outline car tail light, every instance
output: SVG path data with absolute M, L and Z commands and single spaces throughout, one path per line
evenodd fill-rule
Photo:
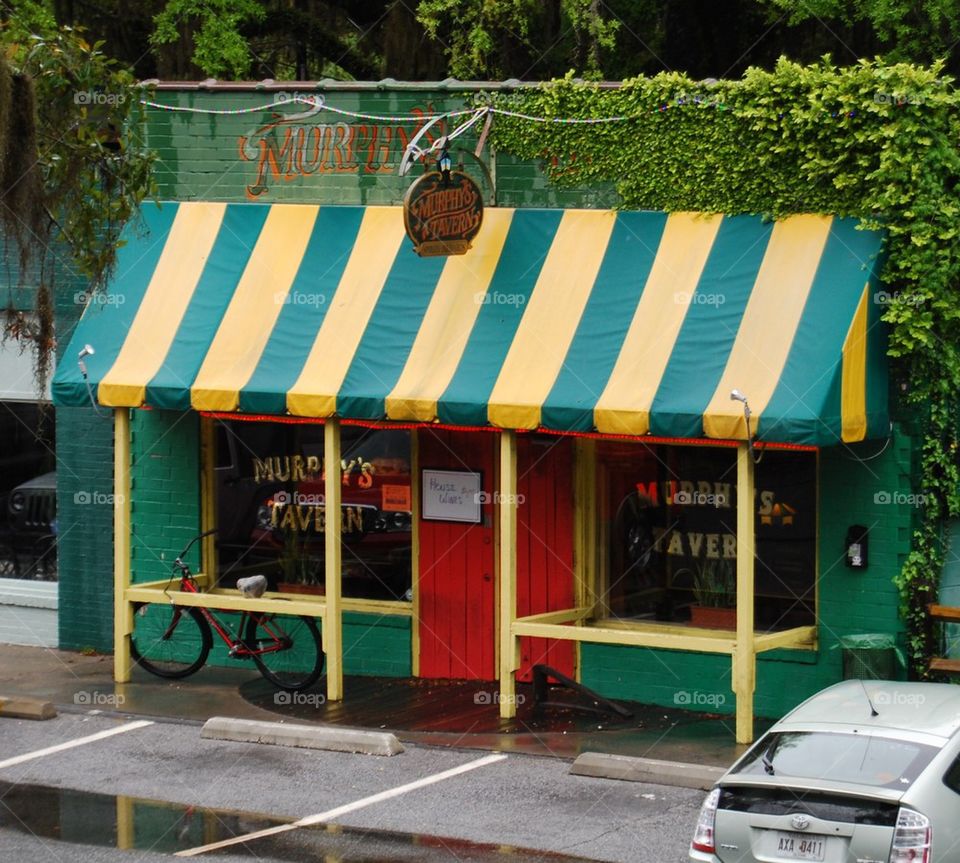
M 899 812 L 893 838 L 889 863 L 929 863 L 932 835 L 932 830 L 929 819 L 920 813 L 907 809 L 901 808 Z
M 716 788 L 711 791 L 702 804 L 692 843 L 692 849 L 708 853 L 715 853 L 715 821 L 720 795 L 720 789 Z

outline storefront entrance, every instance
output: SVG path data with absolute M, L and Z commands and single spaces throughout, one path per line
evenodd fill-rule
M 495 618 L 496 578 L 493 492 L 497 488 L 495 473 L 497 435 L 425 429 L 418 432 L 420 468 L 455 472 L 479 472 L 481 488 L 480 523 L 421 518 L 419 533 L 419 614 L 420 676 L 429 678 L 494 680 L 496 676 L 495 651 Z
M 495 680 L 496 600 L 496 435 L 428 429 L 419 431 L 420 468 L 479 473 L 481 486 L 480 522 L 476 524 L 421 518 L 419 538 L 419 611 L 420 675 L 427 678 Z M 573 442 L 554 436 L 529 435 L 521 438 L 518 448 L 518 587 L 518 613 L 528 615 L 566 608 L 574 604 L 574 574 L 572 510 L 573 478 Z M 520 680 L 529 681 L 534 664 L 547 664 L 572 677 L 575 671 L 573 643 L 526 637 L 521 642 Z

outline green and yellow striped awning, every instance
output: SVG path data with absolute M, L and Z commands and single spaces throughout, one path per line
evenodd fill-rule
M 146 230 L 129 231 L 109 290 L 89 303 L 54 378 L 53 395 L 57 405 L 89 405 L 89 394 L 75 358 L 86 343 L 96 351 L 85 360 L 96 399 L 106 406 L 362 419 L 693 438 L 744 438 L 743 405 L 729 398 L 734 387 L 746 395 L 764 440 L 821 445 L 885 435 L 888 427 L 885 339 L 875 292 L 881 234 L 857 229 L 857 221 L 806 214 L 769 222 L 758 217 L 649 212 L 489 208 L 469 254 L 446 258 L 419 258 L 405 235 L 401 207 L 170 203 L 145 211 Z

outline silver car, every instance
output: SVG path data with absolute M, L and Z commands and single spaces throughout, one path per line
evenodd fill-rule
M 820 863 L 960 863 L 960 685 L 850 680 L 835 685 L 808 699 L 777 723 L 732 766 L 704 800 L 688 857 L 699 863 L 785 863 L 789 861 L 816 861 Z

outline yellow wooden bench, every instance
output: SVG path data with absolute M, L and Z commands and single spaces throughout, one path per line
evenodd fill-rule
M 950 623 L 960 623 L 960 608 L 935 604 L 929 604 L 928 609 L 928 615 L 933 620 Z M 960 659 L 952 659 L 941 657 L 935 657 L 930 659 L 929 670 L 952 674 L 960 674 Z

